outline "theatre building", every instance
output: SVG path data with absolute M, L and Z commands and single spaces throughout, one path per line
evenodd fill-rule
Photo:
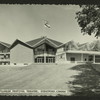
M 82 46 L 77 46 L 76 44 L 71 41 L 70 43 L 63 44 L 57 48 L 56 59 L 56 63 L 84 63 L 88 62 L 95 63 L 99 63 L 100 65 L 100 51 L 94 51 L 88 48 L 89 47 L 85 44 L 81 45 Z
M 15 65 L 20 64 L 18 65 L 22 64 L 27 65 L 25 64 L 38 63 L 55 63 L 56 61 L 56 55 L 57 47 L 59 47 L 62 43 L 51 39 L 46 37 L 42 37 L 34 40 L 29 41 L 25 43 L 19 40 L 17 40 L 11 45 L 10 50 L 10 57 L 11 55 L 10 59 L 10 63 Z
M 93 48 L 95 45 L 91 48 L 89 48 L 88 44 L 84 43 L 85 44 L 75 44 L 75 42 L 71 41 L 64 44 L 58 41 L 45 37 L 41 37 L 27 42 L 22 42 L 22 41 L 17 39 L 17 40 L 14 41 L 11 46 L 3 43 L 1 43 L 2 50 L 0 47 L 0 58 L 1 56 L 0 64 L 4 63 L 6 60 L 6 63 L 8 63 L 12 65 L 28 65 L 33 63 L 36 64 L 50 64 L 54 63 L 58 64 L 63 63 L 85 63 L 87 62 L 98 63 L 99 65 L 100 61 L 100 51 L 95 51 Z

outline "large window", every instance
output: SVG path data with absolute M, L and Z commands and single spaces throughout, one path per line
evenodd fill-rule
M 56 51 L 56 49 L 52 47 L 47 44 L 43 44 L 40 46 L 35 48 L 35 55 L 44 54 L 45 53 L 53 55 L 55 55 Z
M 100 63 L 100 56 L 98 55 L 96 55 L 95 58 L 95 63 Z
M 36 48 L 35 49 L 35 53 L 36 55 L 43 54 L 45 51 L 45 44 L 44 44 L 40 46 Z

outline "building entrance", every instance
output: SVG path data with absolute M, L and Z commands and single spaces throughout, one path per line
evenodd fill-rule
M 36 58 L 35 59 L 35 63 L 44 63 L 44 57 L 38 57 Z
M 36 58 L 35 59 L 35 63 L 55 63 L 55 57 L 38 57 Z
M 55 57 L 46 57 L 46 63 L 55 63 Z

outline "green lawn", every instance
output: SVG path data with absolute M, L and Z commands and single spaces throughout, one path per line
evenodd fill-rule
M 98 72 L 100 72 L 100 64 L 91 64 L 92 68 Z
M 76 79 L 74 81 L 70 81 L 69 84 L 72 84 L 72 89 L 73 95 L 78 96 L 76 95 L 81 96 L 100 96 L 100 71 L 99 73 L 100 69 L 99 67 L 100 67 L 99 63 L 98 65 L 96 64 L 86 64 L 88 65 L 85 64 L 83 65 L 78 65 L 71 68 L 73 70 L 78 70 L 83 72 L 78 75 L 74 76 L 72 76 Z M 77 85 L 81 86 L 82 87 L 77 87 Z
M 100 73 L 93 68 L 98 68 L 99 64 L 98 66 L 94 65 L 93 66 L 85 64 L 79 65 L 72 64 L 52 65 L 35 65 L 35 64 L 33 65 L 21 67 L 15 66 L 12 67 L 8 66 L 0 66 L 0 90 L 3 89 L 15 89 L 30 90 L 28 89 L 37 90 L 67 90 L 67 93 L 44 93 L 22 94 L 25 95 L 61 95 L 80 95 L 84 96 L 95 95 L 100 95 L 100 91 L 96 91 L 100 89 Z M 2 94 L 0 93 L 0 95 L 6 95 L 2 93 Z M 15 94 L 11 94 L 9 95 L 13 95 Z M 18 93 L 17 95 L 19 95 Z
M 12 67 L 8 66 L 3 66 L 1 67 L 0 65 L 0 89 L 31 89 L 48 90 L 67 90 L 68 92 L 68 93 L 64 95 L 68 95 L 72 94 L 70 92 L 70 84 L 66 84 L 70 81 L 74 80 L 74 78 L 70 76 L 77 75 L 78 75 L 79 71 L 71 70 L 70 68 L 76 65 L 72 64 L 67 64 L 65 65 L 33 65 L 21 67 L 15 66 Z

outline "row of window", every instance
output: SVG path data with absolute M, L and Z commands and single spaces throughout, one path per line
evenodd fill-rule
M 42 57 L 39 57 L 35 58 L 35 63 L 55 63 L 55 57 L 45 57 L 47 58 Z
M 0 54 L 0 59 L 10 59 L 10 54 Z
M 0 65 L 10 65 L 10 61 L 5 61 L 3 62 L 4 61 L 0 62 Z

